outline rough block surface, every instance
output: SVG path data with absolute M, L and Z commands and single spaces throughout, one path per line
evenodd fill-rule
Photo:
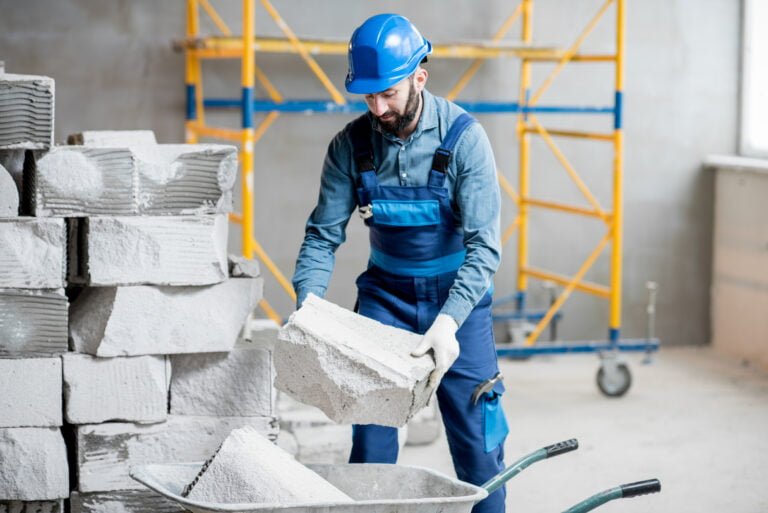
M 0 359 L 0 428 L 11 427 L 49 427 L 62 425 L 61 399 L 62 395 L 61 358 Z
M 237 152 L 235 147 L 219 145 L 164 145 L 151 144 L 126 147 L 78 146 L 57 146 L 37 161 L 35 173 L 35 216 L 134 215 L 163 215 L 225 213 L 231 211 L 231 193 L 237 171 Z
M 84 244 L 77 255 L 78 263 L 75 267 L 70 262 L 70 280 L 97 286 L 153 284 L 157 285 L 207 285 L 221 282 L 228 278 L 228 269 L 226 252 L 228 228 L 226 216 L 201 216 L 125 217 L 96 217 L 88 219 Z
M 186 511 L 179 504 L 164 497 L 152 491 L 146 490 L 132 490 L 87 494 L 83 494 L 76 491 L 72 492 L 70 498 L 71 513 L 174 513 Z
M 66 241 L 63 219 L 16 218 L 14 219 L 0 219 L 0 288 L 58 289 L 64 287 L 64 269 Z
M 240 342 L 231 352 L 225 353 L 174 355 L 170 357 L 172 370 L 170 412 L 177 415 L 256 416 L 274 416 L 273 391 L 273 370 L 271 352 L 257 347 L 252 343 Z
M 63 355 L 64 394 L 65 398 L 65 417 L 70 424 L 86 424 L 117 420 L 144 423 L 160 422 L 167 418 L 167 387 L 169 372 L 165 357 L 147 356 L 108 358 L 98 358 L 87 355 L 71 353 Z
M 0 513 L 64 513 L 64 506 L 63 501 L 59 500 L 60 501 L 0 501 Z
M 262 296 L 263 279 L 236 278 L 216 285 L 204 287 L 154 287 L 150 286 L 93 288 L 86 289 L 71 306 L 70 332 L 76 351 L 104 357 L 109 356 L 155 354 L 168 354 L 228 351 L 235 345 L 241 327 Z
M 53 136 L 54 112 L 54 80 L 50 77 L 26 75 L 8 74 L 0 72 L 0 135 L 0 148 L 7 149 L 44 149 L 52 146 Z
M 401 427 L 419 410 L 426 405 L 430 394 L 427 383 L 434 364 L 430 356 L 415 358 L 409 355 L 422 339 L 420 335 L 386 325 L 364 317 L 310 294 L 298 311 L 294 312 L 280 334 L 281 343 L 276 345 L 274 357 L 277 374 L 276 387 L 306 404 L 316 406 L 337 423 L 376 424 Z
M 184 494 L 191 499 L 203 502 L 228 503 L 261 503 L 284 504 L 307 502 L 352 502 L 351 498 L 309 469 L 300 464 L 290 455 L 252 429 L 244 428 L 232 432 L 214 455 L 203 467 L 200 474 L 187 488 Z
M 158 144 L 153 130 L 91 130 L 68 135 L 67 142 L 70 145 L 82 145 L 96 147 L 130 147 L 136 145 L 151 145 Z
M 66 498 L 69 494 L 69 471 L 64 440 L 58 428 L 0 428 L 0 498 L 11 501 L 46 501 Z
M 8 170 L 0 163 L 0 217 L 14 217 L 18 216 L 19 210 L 19 192 L 16 183 Z
M 50 290 L 0 289 L 0 357 L 18 357 L 43 356 L 63 353 L 68 351 L 68 302 L 63 289 Z
M 171 415 L 165 423 L 145 425 L 130 423 L 109 423 L 76 427 L 77 463 L 80 492 L 96 492 L 122 490 L 143 489 L 142 485 L 131 478 L 128 473 L 130 465 L 162 462 L 167 463 L 203 461 L 211 455 L 233 429 L 249 426 L 265 436 L 276 437 L 277 423 L 274 417 L 200 417 Z

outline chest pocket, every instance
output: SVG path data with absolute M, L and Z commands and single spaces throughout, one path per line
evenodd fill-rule
M 372 206 L 373 220 L 375 224 L 390 226 L 404 227 L 423 226 L 431 226 L 440 224 L 440 208 L 438 200 L 391 200 L 373 199 Z

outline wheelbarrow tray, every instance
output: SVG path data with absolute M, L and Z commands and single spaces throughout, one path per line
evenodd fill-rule
M 193 463 L 136 465 L 129 470 L 131 477 L 166 498 L 195 513 L 223 512 L 262 513 L 469 513 L 475 503 L 485 498 L 489 494 L 485 489 L 443 475 L 435 471 L 420 467 L 385 464 L 336 464 L 307 466 L 355 500 L 351 503 L 328 502 L 283 504 L 264 503 L 225 504 L 198 502 L 181 496 L 182 489 L 195 478 L 203 462 Z

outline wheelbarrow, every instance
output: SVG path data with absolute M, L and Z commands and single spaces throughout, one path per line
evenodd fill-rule
M 350 503 L 336 503 L 332 502 L 280 504 L 255 503 L 243 504 L 222 504 L 198 502 L 181 496 L 181 490 L 195 478 L 203 463 L 153 464 L 133 466 L 130 470 L 131 477 L 157 493 L 194 513 L 216 513 L 220 512 L 241 513 L 469 513 L 474 505 L 485 498 L 527 467 L 535 462 L 578 449 L 578 440 L 572 439 L 539 449 L 520 459 L 480 487 L 448 477 L 432 470 L 418 467 L 387 464 L 338 464 L 308 465 L 308 467 L 355 500 Z M 567 513 L 581 513 L 589 511 L 611 500 L 661 491 L 659 481 L 654 479 L 612 488 L 591 497 L 567 510 Z

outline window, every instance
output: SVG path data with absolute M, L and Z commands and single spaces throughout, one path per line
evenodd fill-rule
M 768 30 L 764 30 L 768 25 L 768 0 L 744 0 L 743 19 L 743 47 L 742 80 L 741 126 L 740 150 L 742 155 L 756 157 L 768 157 Z

